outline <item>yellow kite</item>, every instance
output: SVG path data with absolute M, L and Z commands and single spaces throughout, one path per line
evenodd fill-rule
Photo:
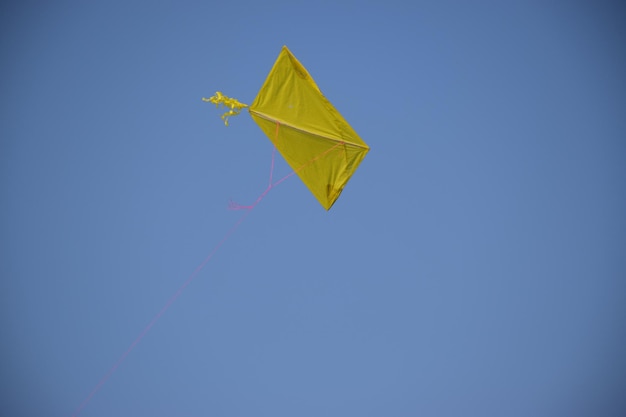
M 228 117 L 238 114 L 243 108 L 247 108 L 252 117 L 303 182 L 326 210 L 330 209 L 369 150 L 368 146 L 358 135 L 335 108 L 324 96 L 308 72 L 284 45 L 278 57 L 253 103 L 248 106 L 232 98 L 227 97 L 218 92 L 213 97 L 203 100 L 218 105 L 222 104 L 230 110 L 221 117 L 228 126 Z

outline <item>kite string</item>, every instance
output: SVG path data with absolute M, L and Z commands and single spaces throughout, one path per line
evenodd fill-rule
M 307 162 L 275 182 L 268 185 L 268 186 L 251 205 L 240 205 L 232 200 L 229 201 L 229 210 L 252 210 L 269 192 L 271 190 L 289 178 L 298 173 L 303 169 L 320 158 L 331 152 L 344 144 L 343 142 L 338 142 L 337 144 L 322 153 L 321 153 Z M 273 170 L 273 163 L 272 165 L 272 172 Z
M 302 170 L 321 158 L 325 156 L 332 151 L 346 144 L 342 141 L 338 141 L 335 145 L 314 157 L 275 182 L 273 182 L 273 174 L 275 163 L 276 146 L 273 147 L 269 178 L 269 185 L 261 195 L 250 205 L 243 206 L 238 204 L 231 199 L 229 202 L 229 210 L 251 210 L 266 196 L 269 191 L 292 176 L 297 174 Z M 278 136 L 280 124 L 277 120 L 276 122 L 275 143 L 278 141 Z
M 270 181 L 268 186 L 250 206 L 240 206 L 230 200 L 229 208 L 233 210 L 245 209 L 246 211 L 233 225 L 199 265 L 195 269 L 187 279 L 169 299 L 166 303 L 107 372 L 100 380 L 88 395 L 82 402 L 72 415 L 72 417 L 77 417 L 85 406 L 89 403 L 94 395 L 98 392 L 127 357 L 141 341 L 160 318 L 170 307 L 199 273 L 213 257 L 216 253 L 236 231 L 253 210 L 271 190 L 315 161 L 342 145 L 344 143 L 339 141 L 336 145 L 321 153 L 291 172 L 275 182 L 272 182 L 274 168 L 275 146 L 272 155 L 272 160 L 270 170 Z M 276 131 L 278 134 L 278 122 Z
M 246 211 L 237 221 L 205 258 L 196 268 L 187 279 L 148 324 L 96 385 L 75 411 L 72 417 L 78 416 L 82 409 L 89 403 L 93 396 L 97 393 L 126 358 L 134 349 L 159 319 L 182 293 L 204 267 L 212 258 L 217 251 L 239 227 L 257 204 L 262 200 L 273 187 L 272 180 L 276 148 L 274 147 L 271 160 L 269 186 L 266 189 L 256 200 L 251 206 L 241 206 L 231 200 L 228 207 L 232 210 L 246 209 Z
M 273 182 L 273 175 L 275 164 L 275 160 L 276 146 L 274 145 L 272 152 L 270 168 L 269 179 L 268 185 L 264 192 L 262 193 L 252 205 L 242 206 L 235 202 L 231 198 L 229 201 L 229 210 L 249 210 L 253 208 L 273 187 L 272 180 Z M 280 123 L 276 120 L 276 124 L 275 137 L 277 141 L 278 135 Z
M 108 371 L 101 379 L 94 388 L 76 410 L 72 417 L 78 416 L 82 409 L 89 403 L 92 398 L 102 387 L 127 357 L 141 341 L 158 320 L 171 306 L 204 267 L 213 257 L 218 250 L 230 237 L 250 214 L 251 209 L 241 216 L 233 226 L 227 232 L 219 242 L 196 268 L 187 279 L 148 324 Z

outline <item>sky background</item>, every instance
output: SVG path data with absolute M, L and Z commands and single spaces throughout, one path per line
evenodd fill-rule
M 371 150 L 333 208 L 326 213 L 296 176 L 272 189 L 85 406 L 79 416 L 285 417 L 412 416 L 582 417 L 626 415 L 626 101 L 626 9 L 616 1 L 475 1 L 307 1 L 117 1 L 95 2 L 59 1 L 4 1 L 0 7 L 0 246 L 0 415 L 69 417 L 243 213 L 228 211 L 228 200 L 249 205 L 266 188 L 273 146 L 246 113 L 234 118 L 226 129 L 215 106 L 200 101 L 218 91 L 251 104 L 283 45 L 287 45 Z M 285 163 L 277 161 L 275 178 L 290 173 Z

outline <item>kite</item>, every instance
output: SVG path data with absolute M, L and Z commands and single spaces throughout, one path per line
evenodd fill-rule
M 230 109 L 221 116 L 227 126 L 229 117 L 237 115 L 245 108 L 274 145 L 274 150 L 278 150 L 294 171 L 277 181 L 271 181 L 274 162 L 274 152 L 272 156 L 272 168 L 268 187 L 251 206 L 232 205 L 234 209 L 246 209 L 246 211 L 209 253 L 101 379 L 74 412 L 73 417 L 78 415 L 155 324 L 243 222 L 253 209 L 273 187 L 296 173 L 326 210 L 331 208 L 369 150 L 368 146 L 357 134 L 321 92 L 307 71 L 287 48 L 284 46 L 253 103 L 249 106 L 218 92 L 212 97 L 202 100 Z
M 230 109 L 221 116 L 227 126 L 229 117 L 237 115 L 245 108 L 289 165 L 325 209 L 329 211 L 369 150 L 368 146 L 322 93 L 308 72 L 287 47 L 283 46 L 279 55 L 254 101 L 249 106 L 218 92 L 212 97 L 201 100 Z

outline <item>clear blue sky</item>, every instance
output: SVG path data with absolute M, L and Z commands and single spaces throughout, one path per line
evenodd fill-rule
M 69 416 L 242 214 L 227 209 L 229 199 L 249 204 L 266 188 L 272 145 L 246 113 L 225 128 L 215 107 L 200 100 L 218 90 L 250 104 L 283 45 L 287 45 L 313 76 L 323 92 L 372 149 L 334 207 L 327 213 L 295 176 L 270 192 L 83 409 L 80 416 L 226 417 L 467 416 L 528 417 L 625 416 L 626 412 L 626 55 L 625 9 L 616 2 L 497 1 L 489 2 L 412 1 L 339 1 L 201 1 L 3 2 L 0 8 L 0 170 L 1 211 L 0 414 L 14 417 Z M 281 161 L 276 176 L 290 171 Z

